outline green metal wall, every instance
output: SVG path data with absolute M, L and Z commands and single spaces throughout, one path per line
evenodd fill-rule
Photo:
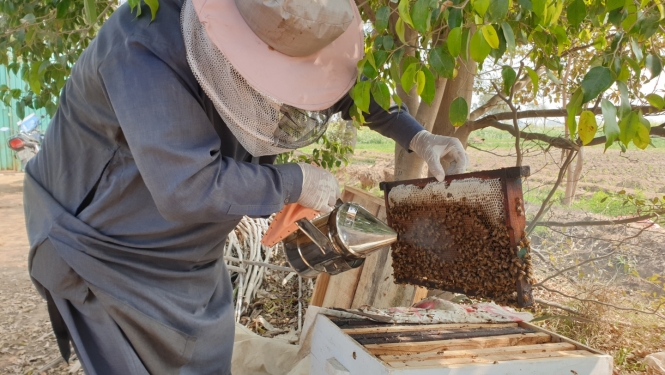
M 8 127 L 10 130 L 6 132 L 0 131 L 0 171 L 5 170 L 21 171 L 20 162 L 16 159 L 15 154 L 8 146 L 8 141 L 11 136 L 17 133 L 18 128 L 17 123 L 20 120 L 15 113 L 15 103 L 11 102 L 13 107 L 9 108 L 0 101 L 0 128 Z M 17 76 L 7 70 L 5 66 L 0 66 L 0 85 L 5 84 L 11 89 L 18 88 L 24 89 L 25 83 Z M 46 115 L 45 109 L 35 111 L 27 107 L 25 111 L 26 116 L 34 112 L 37 116 Z M 48 116 L 41 121 L 40 127 L 44 132 L 50 120 Z

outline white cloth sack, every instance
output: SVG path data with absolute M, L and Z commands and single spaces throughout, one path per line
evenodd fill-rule
M 647 365 L 647 374 L 652 375 L 665 375 L 665 352 L 658 352 L 646 356 L 645 361 Z
M 247 328 L 241 325 L 236 323 L 232 363 L 232 374 L 237 375 L 305 375 L 309 374 L 310 361 L 308 356 L 298 360 L 299 346 L 290 344 L 286 341 L 274 338 L 266 338 L 259 336 Z

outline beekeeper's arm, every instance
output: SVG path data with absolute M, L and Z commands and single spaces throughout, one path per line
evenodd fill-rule
M 365 117 L 368 127 L 393 140 L 403 148 L 414 152 L 426 161 L 430 172 L 440 181 L 444 180 L 445 175 L 463 173 L 468 165 L 468 158 L 462 144 L 457 138 L 434 135 L 426 130 L 410 115 L 405 107 L 392 106 L 387 112 L 372 99 L 370 103 L 369 112 Z M 353 104 L 353 99 L 347 95 L 335 105 L 334 110 L 342 113 L 342 117 L 346 120 L 350 120 L 349 110 Z M 441 160 L 447 161 L 448 169 L 444 170 Z
M 108 97 L 118 118 L 122 132 L 142 177 L 160 212 L 167 220 L 193 222 L 217 222 L 232 219 L 244 215 L 263 216 L 279 211 L 284 204 L 299 201 L 305 206 L 323 210 L 338 192 L 337 182 L 330 174 L 322 173 L 312 167 L 294 164 L 276 165 L 260 165 L 237 161 L 221 155 L 219 138 L 203 109 L 196 98 L 200 94 L 195 87 L 188 87 L 171 68 L 138 41 L 129 40 L 126 52 L 121 49 L 110 54 L 101 65 L 99 73 L 102 77 Z M 133 42 L 139 44 L 140 48 L 130 47 Z

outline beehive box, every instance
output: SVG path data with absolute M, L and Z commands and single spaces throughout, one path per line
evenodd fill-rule
M 388 224 L 398 233 L 398 241 L 392 245 L 393 270 L 395 282 L 416 285 L 474 296 L 493 299 L 501 304 L 510 304 L 522 307 L 532 305 L 531 287 L 532 279 L 529 244 L 525 236 L 525 221 L 522 187 L 522 178 L 529 175 L 529 167 L 515 167 L 488 171 L 476 172 L 446 177 L 445 182 L 439 182 L 432 178 L 382 183 L 386 204 Z
M 318 315 L 312 330 L 310 374 L 347 375 L 476 375 L 481 374 L 504 375 L 527 374 L 550 375 L 612 375 L 612 356 L 601 353 L 576 342 L 527 323 L 477 324 L 389 325 L 359 320 L 341 319 Z

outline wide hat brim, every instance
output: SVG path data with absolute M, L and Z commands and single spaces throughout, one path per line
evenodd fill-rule
M 357 62 L 364 57 L 363 25 L 357 7 L 352 1 L 354 20 L 342 35 L 319 51 L 309 56 L 301 57 L 291 57 L 276 51 L 257 36 L 247 24 L 236 7 L 234 0 L 192 0 L 195 9 L 200 21 L 204 26 L 208 37 L 252 87 L 258 91 L 282 103 L 298 108 L 312 111 L 330 108 L 350 90 L 357 78 Z

